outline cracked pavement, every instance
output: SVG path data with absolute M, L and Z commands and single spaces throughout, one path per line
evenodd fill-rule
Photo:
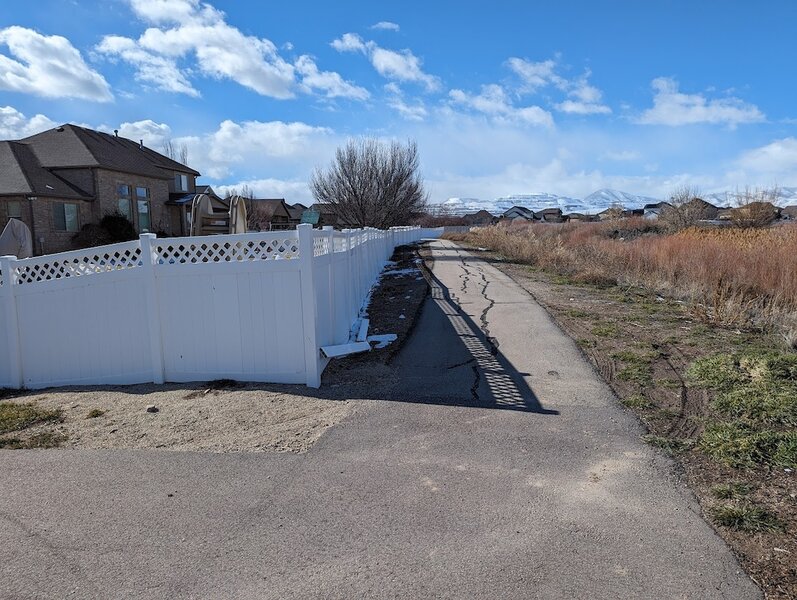
M 4 451 L 0 460 L 0 598 L 631 598 L 761 598 L 721 539 L 702 518 L 693 496 L 672 471 L 672 462 L 641 442 L 638 422 L 624 410 L 575 347 L 525 291 L 498 270 L 446 241 L 433 242 L 432 288 L 415 329 L 390 370 L 367 373 L 369 393 L 356 397 L 356 413 L 327 432 L 306 454 L 218 454 L 154 451 Z

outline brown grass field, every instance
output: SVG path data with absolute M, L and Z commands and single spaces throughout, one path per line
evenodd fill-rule
M 655 223 L 639 218 L 601 223 L 551 224 L 525 224 L 479 228 L 468 234 L 468 242 L 488 248 L 516 261 L 570 277 L 574 282 L 641 286 L 667 297 L 684 301 L 705 320 L 725 325 L 766 329 L 777 328 L 787 334 L 797 326 L 797 225 L 785 225 L 760 229 L 720 228 L 689 228 L 673 234 L 658 234 Z

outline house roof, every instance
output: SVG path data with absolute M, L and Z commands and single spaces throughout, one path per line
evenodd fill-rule
M 283 216 L 290 219 L 291 215 L 288 206 L 283 199 L 251 199 L 252 210 L 257 210 L 259 215 L 265 218 L 270 219 L 276 216 Z
M 514 206 L 509 209 L 502 214 L 505 216 L 509 216 L 513 214 L 524 217 L 528 219 L 533 219 L 535 215 L 534 211 L 525 207 L 521 206 Z
M 783 214 L 788 215 L 788 216 L 797 218 L 797 205 L 788 205 L 790 206 L 783 207 L 781 210 L 781 214 Z
M 86 167 L 98 167 L 116 171 L 132 173 L 162 179 L 170 179 L 174 171 L 199 176 L 198 172 L 149 148 L 129 139 L 69 124 L 66 124 L 20 140 L 32 149 L 42 166 L 50 169 Z
M 665 201 L 659 201 L 661 202 L 645 204 L 642 210 L 662 209 L 666 207 L 671 207 L 672 205 Z
M 301 220 L 303 214 L 307 209 L 299 205 L 295 205 L 291 206 L 286 204 L 286 206 L 292 220 Z
M 293 207 L 294 208 L 302 210 L 307 210 L 308 207 L 300 203 L 296 203 L 292 205 Z
M 0 141 L 0 195 L 13 195 L 38 196 L 73 199 L 91 199 L 90 195 L 67 182 L 41 166 L 37 158 L 30 147 L 20 142 Z

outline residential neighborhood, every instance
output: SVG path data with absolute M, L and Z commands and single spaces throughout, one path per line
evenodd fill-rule
M 797 7 L 795 0 L 497 2 L 259 2 L 255 0 L 37 0 L 3 3 L 0 13 L 0 600 L 797 600 L 797 105 L 794 101 Z

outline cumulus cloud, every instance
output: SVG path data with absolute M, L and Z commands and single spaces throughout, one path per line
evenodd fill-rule
M 738 161 L 739 166 L 747 170 L 767 174 L 777 174 L 788 173 L 797 174 L 797 140 L 793 136 L 776 140 L 764 146 L 745 152 Z
M 584 74 L 575 79 L 567 79 L 557 73 L 558 62 L 553 59 L 537 62 L 530 61 L 522 58 L 512 57 L 507 62 L 508 67 L 521 79 L 520 92 L 529 94 L 536 93 L 547 86 L 553 86 L 567 95 L 566 99 L 554 105 L 555 109 L 564 113 L 584 115 L 599 114 L 608 114 L 612 112 L 610 107 L 602 103 L 602 92 L 596 87 L 588 83 L 591 73 L 588 69 Z
M 332 41 L 330 45 L 339 52 L 361 52 L 367 56 L 375 70 L 383 77 L 396 81 L 420 83 L 425 86 L 428 91 L 434 91 L 440 88 L 440 82 L 438 78 L 423 71 L 421 59 L 413 54 L 409 49 L 398 51 L 387 49 L 380 46 L 373 41 L 364 41 L 359 35 L 352 33 L 345 33 L 339 38 Z
M 339 52 L 366 52 L 367 48 L 366 44 L 362 38 L 358 35 L 353 33 L 345 33 L 340 38 L 333 40 L 330 44 L 333 48 Z
M 172 137 L 172 132 L 170 126 L 164 123 L 157 123 L 150 119 L 131 122 L 125 122 L 120 125 L 118 129 L 120 136 L 137 141 L 142 139 L 146 146 L 160 152 L 164 143 Z
M 556 60 L 550 59 L 544 61 L 536 62 L 521 58 L 515 57 L 511 57 L 507 62 L 508 67 L 519 76 L 523 84 L 521 90 L 527 93 L 533 93 L 551 84 L 561 86 L 565 83 L 564 79 L 555 74 L 555 69 L 557 65 Z
M 714 99 L 708 99 L 700 94 L 687 94 L 680 92 L 678 83 L 674 78 L 661 77 L 653 80 L 651 85 L 654 92 L 653 107 L 644 111 L 635 121 L 640 124 L 677 126 L 702 123 L 723 124 L 733 129 L 740 124 L 762 122 L 766 117 L 758 107 L 733 97 Z
M 394 22 L 386 21 L 381 21 L 369 27 L 370 29 L 377 30 L 386 30 L 398 32 L 400 30 L 400 26 Z
M 57 124 L 43 114 L 38 114 L 28 119 L 23 113 L 10 106 L 0 107 L 0 139 L 17 139 L 26 137 L 55 127 Z
M 197 0 L 128 0 L 135 15 L 150 25 L 137 39 L 111 35 L 105 37 L 97 47 L 98 52 L 112 59 L 121 59 L 135 68 L 137 79 L 148 83 L 161 90 L 197 97 L 199 92 L 190 80 L 197 74 L 214 79 L 233 81 L 262 95 L 282 99 L 294 97 L 297 90 L 311 93 L 317 89 L 329 97 L 345 97 L 362 100 L 368 97 L 364 89 L 347 82 L 337 73 L 319 70 L 311 58 L 302 55 L 296 65 L 283 58 L 274 43 L 267 39 L 245 34 L 227 22 L 225 14 L 208 3 L 201 3 Z
M 263 179 L 245 179 L 222 185 L 214 186 L 215 191 L 225 197 L 232 190 L 241 191 L 245 186 L 252 190 L 256 198 L 283 198 L 290 204 L 301 203 L 307 206 L 315 202 L 307 182 L 296 180 L 285 180 L 273 178 Z
M 133 40 L 119 36 L 106 36 L 97 47 L 98 51 L 110 57 L 118 57 L 136 67 L 135 78 L 139 81 L 149 83 L 159 89 L 170 92 L 186 94 L 193 97 L 199 97 L 200 93 L 193 87 L 179 67 L 174 59 L 162 56 L 145 50 Z
M 608 114 L 612 112 L 611 108 L 602 103 L 602 92 L 596 87 L 589 83 L 590 71 L 586 71 L 582 76 L 573 81 L 564 82 L 563 86 L 569 97 L 568 99 L 555 105 L 556 110 L 566 113 L 585 115 L 596 114 Z
M 480 94 L 474 95 L 458 89 L 449 91 L 449 97 L 453 102 L 497 119 L 515 121 L 538 126 L 553 127 L 553 119 L 551 113 L 538 106 L 517 107 L 512 104 L 504 88 L 496 83 L 482 86 Z
M 240 170 L 261 173 L 271 168 L 294 169 L 309 173 L 313 165 L 327 159 L 333 153 L 336 142 L 332 130 L 300 122 L 262 121 L 240 121 L 224 120 L 215 131 L 199 136 L 178 137 L 173 140 L 175 144 L 184 144 L 188 147 L 191 165 L 207 176 L 216 179 L 225 178 Z
M 320 71 L 312 58 L 304 54 L 295 63 L 296 70 L 302 77 L 301 84 L 310 90 L 316 89 L 323 91 L 329 99 L 339 97 L 360 100 L 367 100 L 371 94 L 364 88 L 345 81 L 337 72 Z
M 0 46 L 6 46 L 10 55 L 0 54 L 0 89 L 36 95 L 49 98 L 74 98 L 99 102 L 109 102 L 113 97 L 109 85 L 102 75 L 88 66 L 80 53 L 69 40 L 61 36 L 45 36 L 33 30 L 17 26 L 0 29 Z

